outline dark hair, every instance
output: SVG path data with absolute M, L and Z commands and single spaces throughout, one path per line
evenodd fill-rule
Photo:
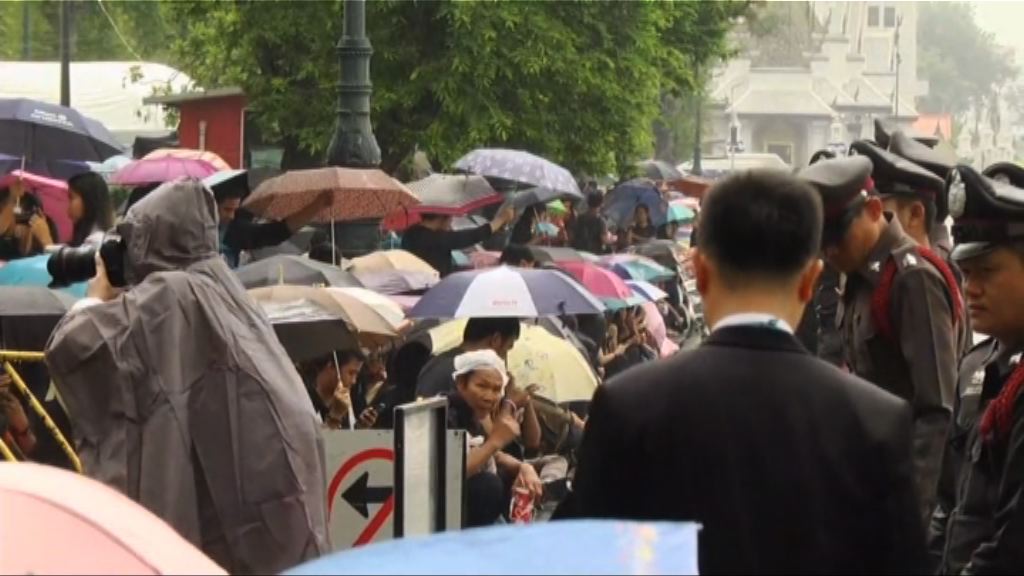
M 587 204 L 589 208 L 593 209 L 600 208 L 602 205 L 604 200 L 603 195 L 599 192 L 592 192 L 587 195 Z
M 745 281 L 752 277 L 769 280 L 788 280 L 820 252 L 823 212 L 821 198 L 810 185 L 785 172 L 768 170 L 749 170 L 730 176 L 713 187 L 703 199 L 698 234 L 699 249 L 718 265 L 727 281 Z
M 521 328 L 519 319 L 515 318 L 494 318 L 481 317 L 477 318 L 470 318 L 465 326 L 463 334 L 463 340 L 468 343 L 479 342 L 487 338 L 497 334 L 503 339 L 514 339 L 519 337 Z
M 296 364 L 297 371 L 305 379 L 309 379 L 314 377 L 322 370 L 326 367 L 334 364 L 334 353 L 330 353 Z M 337 355 L 338 367 L 344 366 L 353 360 L 357 360 L 365 363 L 366 357 L 360 350 L 337 350 Z
M 361 363 L 365 363 L 367 359 L 366 355 L 362 353 L 362 351 L 354 349 L 338 350 L 337 353 L 337 357 L 338 367 L 343 366 L 353 361 L 357 361 Z M 329 359 L 333 360 L 333 356 Z
M 503 251 L 500 258 L 500 263 L 516 266 L 522 263 L 535 263 L 536 259 L 532 251 L 526 246 L 519 244 L 509 244 Z
M 112 228 L 114 223 L 112 203 L 106 181 L 99 174 L 92 172 L 85 172 L 71 177 L 67 182 L 70 190 L 81 196 L 83 207 L 82 217 L 74 226 L 70 246 L 80 246 L 96 229 L 106 231 Z
M 158 183 L 153 183 L 135 187 L 131 190 L 130 194 L 125 204 L 124 213 L 125 215 L 131 207 L 144 198 L 151 192 L 161 185 Z

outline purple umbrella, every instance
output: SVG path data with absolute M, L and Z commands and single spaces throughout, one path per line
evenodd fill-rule
M 487 177 L 506 180 L 529 187 L 535 187 L 549 191 L 552 196 L 541 200 L 546 201 L 558 196 L 570 196 L 582 199 L 582 194 L 572 174 L 566 169 L 548 160 L 524 151 L 505 149 L 476 149 L 458 160 L 455 165 L 457 169 Z
M 54 159 L 100 161 L 122 152 L 123 147 L 101 123 L 85 116 L 73 109 L 44 102 L 20 98 L 10 99 L 0 99 L 0 153 L 26 158 L 26 165 L 30 167 Z
M 112 184 L 127 186 L 137 186 L 171 181 L 181 177 L 187 177 L 201 180 L 217 172 L 217 168 L 212 164 L 204 160 L 169 157 L 136 160 L 114 173 L 110 180 Z

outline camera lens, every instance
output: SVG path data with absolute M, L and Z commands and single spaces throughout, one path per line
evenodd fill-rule
M 95 259 L 96 245 L 89 244 L 79 247 L 63 247 L 51 255 L 47 263 L 47 269 L 52 279 L 52 286 L 62 287 L 78 282 L 86 281 L 94 276 L 96 272 Z

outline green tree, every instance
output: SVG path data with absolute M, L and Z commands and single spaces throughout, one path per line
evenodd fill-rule
M 966 2 L 928 2 L 919 5 L 918 34 L 919 74 L 930 83 L 929 94 L 921 99 L 918 106 L 922 112 L 949 114 L 954 118 L 954 134 L 968 121 L 972 121 L 976 131 L 982 113 L 992 102 L 992 96 L 1017 77 L 1018 71 L 1011 55 L 997 45 L 992 34 L 979 28 L 975 20 L 973 6 Z M 974 118 L 967 118 L 967 114 L 973 110 Z
M 726 31 L 747 3 L 725 2 L 612 2 L 592 1 L 522 2 L 439 2 L 380 0 L 368 4 L 367 30 L 375 49 L 371 70 L 374 82 L 373 119 L 386 170 L 392 169 L 416 147 L 428 153 L 437 168 L 447 166 L 469 149 L 485 145 L 527 148 L 581 172 L 600 173 L 614 170 L 652 153 L 652 123 L 659 113 L 662 93 L 679 94 L 696 89 L 696 69 L 724 53 Z M 164 3 L 164 13 L 172 25 L 188 24 L 173 50 L 184 71 L 205 86 L 237 84 L 245 89 L 263 134 L 284 142 L 287 166 L 318 163 L 333 131 L 337 62 L 334 47 L 342 24 L 342 4 L 336 1 L 219 3 L 192 1 Z

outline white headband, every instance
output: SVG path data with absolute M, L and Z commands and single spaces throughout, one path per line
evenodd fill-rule
M 466 352 L 457 356 L 454 360 L 454 365 L 455 371 L 452 376 L 455 379 L 463 375 L 468 374 L 478 369 L 485 368 L 493 369 L 501 374 L 503 387 L 508 383 L 508 376 L 505 363 L 492 349 L 485 349 L 470 352 Z

